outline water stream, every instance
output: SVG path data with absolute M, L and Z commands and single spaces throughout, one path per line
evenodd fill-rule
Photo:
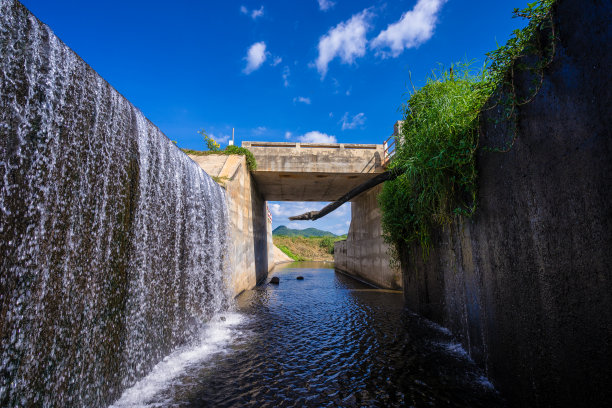
M 281 407 L 285 406 L 374 407 L 504 407 L 504 402 L 483 374 L 474 364 L 448 331 L 404 309 L 401 293 L 374 289 L 335 272 L 326 263 L 294 263 L 279 268 L 271 275 L 280 277 L 280 285 L 265 284 L 238 296 L 236 310 L 212 328 L 211 341 L 169 357 L 158 370 L 141 384 L 127 391 L 116 405 L 124 407 L 168 406 L 179 407 Z M 169 376 L 164 373 L 167 367 L 180 367 Z M 194 360 L 186 361 L 185 356 L 191 353 Z M 305 280 L 296 280 L 296 276 L 303 276 Z

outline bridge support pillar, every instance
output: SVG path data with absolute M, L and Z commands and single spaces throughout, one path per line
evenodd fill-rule
M 189 155 L 201 168 L 216 179 L 227 191 L 231 247 L 229 257 L 232 274 L 228 277 L 229 283 L 235 295 L 245 290 L 251 289 L 266 278 L 269 272 L 274 266 L 271 222 L 267 215 L 266 201 L 260 192 L 243 156 L 208 155 L 202 156 Z
M 379 185 L 356 197 L 351 203 L 352 218 L 347 240 L 336 242 L 334 249 L 334 258 L 335 268 L 356 278 L 380 288 L 402 290 L 402 279 L 400 267 L 392 267 L 390 263 L 389 246 L 382 240 L 381 211 L 377 202 L 377 197 L 383 186 Z

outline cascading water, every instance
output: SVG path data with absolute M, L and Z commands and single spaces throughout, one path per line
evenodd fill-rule
M 0 0 L 0 406 L 100 406 L 110 403 L 142 377 L 166 355 L 197 337 L 198 327 L 216 313 L 227 309 L 230 297 L 224 279 L 228 216 L 223 190 L 138 111 L 16 0 Z

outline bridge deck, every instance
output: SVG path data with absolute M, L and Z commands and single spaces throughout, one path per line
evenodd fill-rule
M 353 188 L 384 171 L 382 164 L 384 152 L 383 145 L 369 144 L 325 144 L 270 142 L 243 142 L 241 146 L 250 150 L 255 156 L 258 167 L 253 176 L 260 191 L 266 200 L 275 201 L 334 201 Z

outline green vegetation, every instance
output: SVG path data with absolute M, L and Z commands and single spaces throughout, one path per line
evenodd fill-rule
M 216 142 L 213 138 L 208 135 L 204 129 L 201 129 L 201 130 L 197 132 L 202 135 L 209 151 L 219 151 L 220 149 L 220 144 Z
M 454 74 L 443 72 L 439 76 L 430 78 L 424 87 L 412 95 L 408 103 L 404 106 L 405 120 L 402 126 L 403 141 L 398 146 L 391 168 L 401 167 L 402 174 L 396 179 L 385 184 L 378 199 L 383 213 L 382 222 L 386 241 L 396 243 L 419 241 L 425 248 L 428 244 L 432 226 L 449 224 L 455 214 L 470 215 L 474 212 L 476 189 L 476 173 L 474 159 L 477 143 L 479 112 L 488 96 L 481 84 L 482 76 L 470 74 L 468 66 L 454 66 Z
M 257 165 L 256 160 L 254 156 L 248 149 L 241 147 L 230 145 L 225 148 L 224 153 L 232 155 L 244 155 L 246 159 L 248 169 L 251 171 L 257 170 Z
M 211 176 L 212 179 L 223 188 L 226 189 L 226 183 L 228 180 L 228 178 L 226 177 Z
M 333 246 L 336 241 L 346 239 L 346 236 L 337 237 L 325 236 L 324 237 L 318 236 L 307 237 L 301 236 L 291 236 L 273 235 L 274 244 L 286 254 L 294 260 L 305 261 L 315 260 L 322 261 L 333 261 Z
M 306 259 L 301 256 L 297 255 L 296 255 L 285 245 L 277 245 L 278 248 L 289 257 L 295 261 L 305 261 Z
M 555 29 L 551 9 L 556 0 L 539 0 L 528 4 L 527 8 L 520 10 L 516 7 L 513 12 L 514 17 L 518 17 L 528 19 L 528 25 L 520 30 L 514 30 L 513 35 L 506 44 L 486 54 L 490 62 L 488 68 L 489 83 L 492 87 L 490 91 L 495 91 L 499 84 L 506 84 L 512 86 L 513 74 L 514 69 L 536 71 L 540 71 L 551 63 L 554 55 L 555 45 Z M 537 62 L 529 64 L 516 64 L 519 59 L 531 55 L 536 55 L 541 57 Z
M 413 92 L 408 101 L 403 107 L 404 121 L 401 131 L 402 141 L 397 144 L 396 153 L 390 166 L 403 172 L 397 179 L 385 183 L 379 201 L 383 214 L 382 219 L 384 239 L 397 251 L 401 245 L 418 242 L 426 255 L 428 251 L 432 229 L 449 224 L 458 216 L 471 216 L 476 209 L 477 177 L 475 165 L 475 154 L 478 148 L 479 117 L 482 111 L 502 104 L 506 120 L 513 118 L 516 106 L 529 102 L 537 93 L 541 85 L 542 71 L 552 60 L 554 53 L 554 31 L 550 9 L 555 0 L 541 0 L 531 4 L 524 10 L 515 10 L 515 15 L 530 19 L 529 24 L 523 30 L 516 30 L 506 45 L 488 54 L 488 65 L 480 72 L 472 72 L 468 64 L 459 64 L 432 76 L 424 87 Z M 533 92 L 527 99 L 519 101 L 514 90 L 514 72 L 517 68 L 540 74 L 535 82 Z M 528 66 L 522 63 L 524 55 L 538 55 L 538 61 Z M 490 107 L 484 107 L 494 94 L 499 95 L 500 100 Z M 544 41 L 542 32 L 548 33 L 548 39 Z M 514 142 L 516 133 L 509 144 L 508 150 Z M 487 148 L 496 151 L 505 150 Z
M 185 149 L 181 148 L 183 152 L 189 155 L 199 156 L 212 155 L 242 155 L 246 157 L 247 167 L 251 172 L 257 169 L 257 166 L 255 158 L 251 152 L 245 148 L 234 146 L 227 146 L 225 150 L 211 151 L 201 151 L 189 149 Z
M 183 152 L 189 155 L 199 156 L 212 155 L 241 155 L 245 156 L 248 170 L 253 171 L 257 169 L 257 165 L 255 157 L 248 149 L 232 145 L 228 145 L 224 150 L 220 150 L 220 145 L 202 129 L 198 133 L 202 135 L 205 141 L 208 151 L 202 151 L 180 148 Z
M 330 232 L 317 229 L 318 228 L 309 228 L 301 230 L 287 228 L 286 226 L 282 225 L 273 230 L 272 234 L 280 236 L 290 236 L 313 237 L 336 237 L 336 235 Z
M 335 240 L 331 237 L 327 236 L 323 237 L 319 243 L 320 247 L 324 249 L 331 254 L 335 253 L 334 252 L 334 244 Z
M 505 146 L 499 147 L 481 147 L 487 151 L 506 152 L 512 148 L 517 136 L 517 108 L 532 101 L 541 88 L 544 76 L 544 69 L 552 63 L 555 53 L 556 31 L 551 10 L 557 0 L 539 0 L 529 4 L 524 10 L 514 9 L 514 17 L 518 17 L 528 19 L 528 25 L 520 30 L 514 30 L 512 38 L 504 45 L 486 54 L 489 62 L 487 70 L 487 80 L 483 82 L 483 86 L 487 87 L 490 94 L 496 94 L 497 100 L 490 99 L 491 104 L 482 110 L 489 110 L 499 106 L 503 109 L 502 120 L 510 124 L 511 136 Z M 527 72 L 533 79 L 528 95 L 521 99 L 517 96 L 515 86 L 515 75 L 517 71 Z

